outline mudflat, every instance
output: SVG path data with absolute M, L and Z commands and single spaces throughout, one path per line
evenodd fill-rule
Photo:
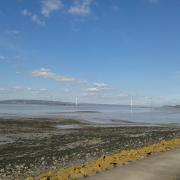
M 0 179 L 5 180 L 9 180 L 17 178 L 22 179 L 29 176 L 36 176 L 50 169 L 54 169 L 54 170 L 74 165 L 82 164 L 88 161 L 94 160 L 105 154 L 112 154 L 124 150 L 146 146 L 162 141 L 180 137 L 180 129 L 176 127 L 139 126 L 125 127 L 95 127 L 89 124 L 73 119 L 56 118 L 52 119 L 48 118 L 9 118 L 5 119 L 0 119 Z M 71 128 L 61 128 L 66 126 Z

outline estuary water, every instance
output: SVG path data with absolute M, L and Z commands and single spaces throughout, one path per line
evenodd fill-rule
M 94 123 L 110 124 L 123 123 L 123 121 L 127 121 L 145 123 L 159 124 L 164 123 L 173 123 L 180 124 L 180 108 L 174 108 L 152 107 L 154 108 L 146 107 L 135 107 L 131 108 L 130 106 L 110 105 L 88 105 L 86 104 L 77 106 L 71 105 L 42 105 L 20 104 L 0 104 L 0 117 L 38 117 L 45 117 L 49 118 L 54 117 L 65 117 L 78 119 L 88 121 Z

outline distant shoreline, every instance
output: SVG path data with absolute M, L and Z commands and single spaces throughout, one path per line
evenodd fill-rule
M 73 106 L 77 106 L 77 105 L 76 103 L 72 102 L 66 102 L 54 100 L 42 100 L 26 99 L 11 99 L 9 100 L 0 100 L 0 104 L 27 104 L 27 105 L 29 104 L 34 105 L 32 104 L 37 105 L 62 105 Z M 126 104 L 114 104 L 94 103 L 80 102 L 78 105 L 78 106 L 90 106 L 88 105 L 93 106 L 95 105 L 100 106 L 115 106 L 126 107 L 130 107 L 130 105 Z M 147 108 L 151 108 L 148 106 L 138 105 L 134 105 L 135 109 L 136 107 L 139 108 L 137 107 Z

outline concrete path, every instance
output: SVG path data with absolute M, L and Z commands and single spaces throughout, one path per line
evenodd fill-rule
M 172 150 L 168 152 L 162 153 L 155 155 L 151 156 L 148 158 L 139 161 L 133 162 L 121 167 L 118 167 L 108 171 L 100 173 L 95 176 L 89 177 L 85 179 L 88 180 L 174 180 L 177 174 L 180 174 L 180 148 L 178 149 Z

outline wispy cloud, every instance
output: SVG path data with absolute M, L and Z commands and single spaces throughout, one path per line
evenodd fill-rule
M 73 77 L 70 77 L 59 75 L 53 72 L 50 69 L 42 68 L 39 70 L 32 71 L 32 73 L 31 73 L 33 77 L 38 77 L 46 79 L 53 80 L 59 82 L 73 84 L 80 84 L 87 83 L 87 81 L 80 80 Z
M 103 89 L 109 89 L 110 87 L 110 85 L 103 83 L 94 83 L 94 85 L 96 88 Z
M 0 55 L 0 62 L 2 62 L 6 60 L 6 57 L 2 55 Z
M 89 92 L 99 92 L 100 90 L 99 89 L 95 87 L 90 87 L 92 88 L 87 88 L 86 91 Z
M 72 6 L 69 8 L 68 13 L 72 14 L 73 15 L 87 16 L 91 14 L 91 7 L 93 3 L 93 0 L 75 0 Z
M 23 9 L 21 12 L 22 17 L 23 16 L 26 16 L 30 18 L 32 22 L 33 22 L 39 25 L 45 26 L 45 21 L 43 17 L 45 17 L 49 17 L 51 13 L 52 13 L 59 10 L 63 9 L 63 4 L 61 0 L 42 0 L 41 14 L 44 16 L 42 17 L 39 17 L 41 16 L 36 14 L 34 13 L 33 13 L 27 9 Z M 40 14 L 39 12 L 38 14 Z
M 32 13 L 28 10 L 27 9 L 23 9 L 21 12 L 22 15 L 25 16 L 30 17 L 30 18 L 32 21 L 33 22 L 39 25 L 45 26 L 43 25 L 45 25 L 45 21 L 40 19 L 41 18 L 37 15 Z
M 22 15 L 25 16 L 31 16 L 33 14 L 31 12 L 26 9 L 23 9 L 21 12 Z
M 5 87 L 0 87 L 0 99 L 13 99 L 17 98 L 18 99 L 22 99 L 23 96 L 23 98 L 32 99 L 50 99 L 52 96 L 50 92 L 45 88 L 34 88 L 22 86 L 17 85 L 17 86 L 12 87 L 8 87 L 4 88 Z
M 7 88 L 0 88 L 0 91 L 9 92 L 17 91 L 20 92 L 24 91 L 29 92 L 38 92 L 36 91 L 41 92 L 43 92 L 48 91 L 48 90 L 44 88 L 36 89 L 30 87 L 26 87 L 17 85 L 18 86 L 15 86 Z
M 12 91 L 12 90 L 17 91 L 21 92 L 19 91 L 24 91 L 29 92 L 34 94 L 42 92 L 40 93 L 44 93 L 48 91 L 46 88 L 35 89 L 30 87 L 19 86 L 15 86 L 13 87 L 8 89 L 4 89 L 4 91 L 7 90 Z
M 6 33 L 12 35 L 19 35 L 20 31 L 16 30 L 7 30 Z
M 72 0 L 68 6 L 68 3 L 64 4 L 62 0 L 41 0 L 40 8 L 40 11 L 35 13 L 28 10 L 29 9 L 24 9 L 21 11 L 21 15 L 24 16 L 28 17 L 32 20 L 31 21 L 39 25 L 43 25 L 42 26 L 46 25 L 46 20 L 52 13 L 57 12 L 61 12 L 62 10 L 68 14 L 81 16 L 82 17 L 90 15 L 93 3 L 96 0 Z
M 44 26 L 45 25 L 45 21 L 41 20 L 37 15 L 32 15 L 31 18 L 34 23 Z
M 20 90 L 25 89 L 23 87 L 19 86 L 15 86 L 11 89 L 18 90 Z
M 47 17 L 53 12 L 63 9 L 64 5 L 63 5 L 62 1 L 58 0 L 43 0 L 42 3 L 42 8 L 41 12 L 43 16 Z
M 86 91 L 91 93 L 96 92 L 98 92 L 112 88 L 110 86 L 110 85 L 103 83 L 95 83 L 94 82 L 93 87 L 87 88 Z

